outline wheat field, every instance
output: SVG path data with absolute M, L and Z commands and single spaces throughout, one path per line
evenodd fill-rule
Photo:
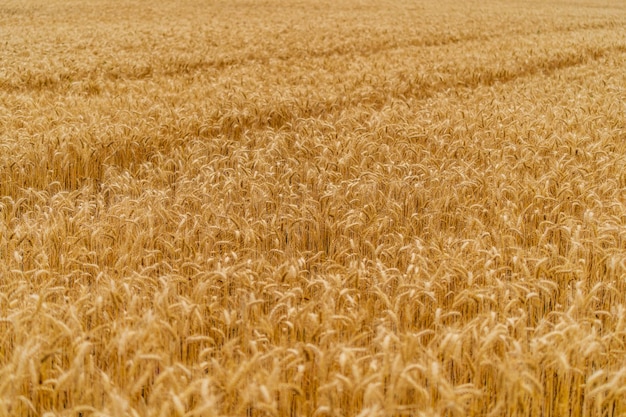
M 2 0 L 0 8 L 0 416 L 249 416 L 425 416 L 603 416 L 626 416 L 626 3 L 606 0 L 567 1 L 285 0 Z

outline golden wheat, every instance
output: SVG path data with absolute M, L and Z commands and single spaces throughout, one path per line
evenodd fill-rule
M 621 5 L 604 2 L 514 1 L 510 2 L 294 1 L 159 1 L 9 0 L 0 5 L 0 25 L 6 29 L 0 54 L 0 375 L 0 416 L 564 416 L 617 416 L 626 414 L 626 295 L 626 162 L 625 103 L 626 12 Z

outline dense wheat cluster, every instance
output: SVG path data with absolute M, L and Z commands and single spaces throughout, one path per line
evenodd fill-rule
M 543 1 L 207 0 L 6 0 L 0 7 L 0 416 L 544 416 L 624 416 L 626 412 L 626 7 L 614 1 Z

